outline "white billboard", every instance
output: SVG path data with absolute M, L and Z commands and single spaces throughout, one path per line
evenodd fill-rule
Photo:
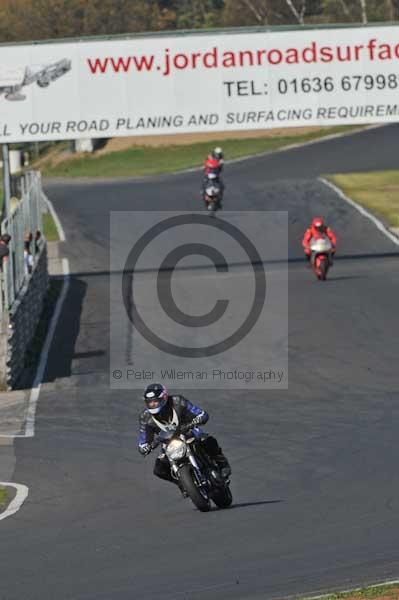
M 0 47 L 0 142 L 30 141 L 213 131 L 312 125 L 327 125 L 393 122 L 399 120 L 399 26 L 370 27 L 239 33 L 216 33 L 50 43 Z

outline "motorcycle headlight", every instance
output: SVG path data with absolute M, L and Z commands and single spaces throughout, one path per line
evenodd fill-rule
M 185 456 L 186 452 L 186 444 L 182 441 L 177 439 L 173 439 L 168 445 L 166 449 L 166 453 L 169 458 L 174 461 L 179 460 Z

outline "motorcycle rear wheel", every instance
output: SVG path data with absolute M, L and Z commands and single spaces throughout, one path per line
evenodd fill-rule
M 202 494 L 195 483 L 191 465 L 186 464 L 180 468 L 179 473 L 180 480 L 183 486 L 194 505 L 202 512 L 207 512 L 210 510 L 211 506 L 209 498 Z

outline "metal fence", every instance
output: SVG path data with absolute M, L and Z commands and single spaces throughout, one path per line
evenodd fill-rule
M 24 174 L 20 179 L 21 199 L 15 206 L 11 206 L 11 215 L 1 222 L 1 234 L 9 234 L 11 239 L 8 245 L 9 253 L 7 260 L 3 260 L 2 270 L 0 280 L 1 292 L 0 307 L 2 312 L 11 308 L 17 297 L 30 275 L 30 270 L 35 268 L 43 241 L 42 235 L 43 229 L 43 193 L 40 172 L 32 171 Z

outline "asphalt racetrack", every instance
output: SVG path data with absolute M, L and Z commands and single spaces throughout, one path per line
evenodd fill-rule
M 35 438 L 15 440 L 16 469 L 12 480 L 30 486 L 29 497 L 17 515 L 1 522 L 0 600 L 150 600 L 159 599 L 245 600 L 284 598 L 399 578 L 398 325 L 399 249 L 370 222 L 317 179 L 321 174 L 398 167 L 399 126 L 390 126 L 225 166 L 226 208 L 233 210 L 276 210 L 289 211 L 289 389 L 272 391 L 190 390 L 188 396 L 211 413 L 207 430 L 216 435 L 232 463 L 233 508 L 201 515 L 173 486 L 152 477 L 154 454 L 144 460 L 136 450 L 137 416 L 142 403 L 136 393 L 109 389 L 109 212 L 132 210 L 198 210 L 199 172 L 128 181 L 49 183 L 46 190 L 57 210 L 68 238 L 62 247 L 71 264 L 71 284 L 54 339 L 38 407 Z M 338 255 L 327 283 L 317 282 L 303 260 L 300 242 L 304 229 L 313 215 L 322 213 L 338 234 Z

